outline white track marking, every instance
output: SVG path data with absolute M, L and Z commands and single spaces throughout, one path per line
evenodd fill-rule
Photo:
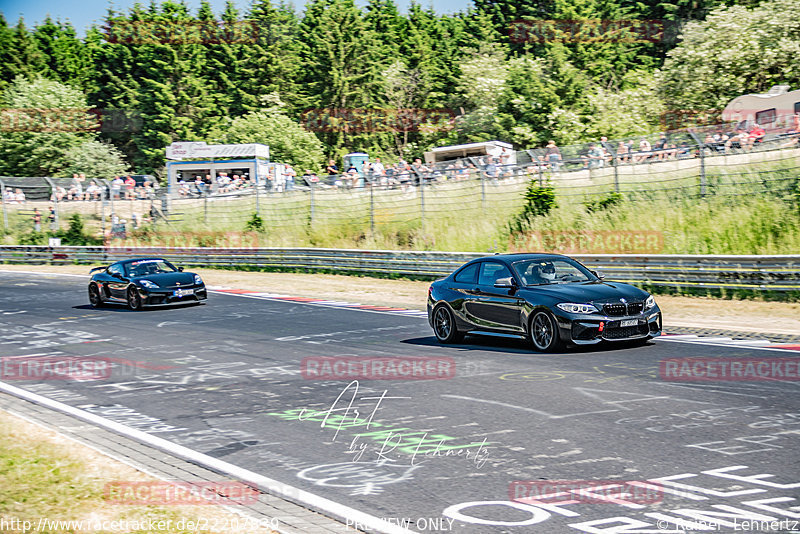
M 167 440 L 110 420 L 74 407 L 55 401 L 34 393 L 0 382 L 0 390 L 17 397 L 59 411 L 113 431 L 156 448 L 216 471 L 224 473 L 240 480 L 254 483 L 263 491 L 328 515 L 342 522 L 349 520 L 371 528 L 378 532 L 390 534 L 411 534 L 411 531 L 377 517 L 314 494 L 198 452 L 190 448 L 175 444 Z

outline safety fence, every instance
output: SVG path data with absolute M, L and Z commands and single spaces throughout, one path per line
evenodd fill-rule
M 277 269 L 409 276 L 431 279 L 445 276 L 465 262 L 486 255 L 481 253 L 469 253 L 303 248 L 260 248 L 90 247 L 0 246 L 0 262 L 16 264 L 75 264 L 100 265 L 131 257 L 158 256 L 188 267 Z M 608 281 L 620 281 L 641 285 L 669 287 L 680 289 L 724 289 L 763 292 L 800 292 L 800 255 L 752 256 L 722 255 L 625 255 L 595 254 L 573 256 L 589 268 L 601 272 Z

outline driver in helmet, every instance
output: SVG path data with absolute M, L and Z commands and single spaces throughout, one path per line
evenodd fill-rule
M 538 283 L 550 283 L 554 281 L 556 276 L 555 268 L 552 262 L 542 262 L 533 264 L 532 269 L 533 274 L 541 281 Z

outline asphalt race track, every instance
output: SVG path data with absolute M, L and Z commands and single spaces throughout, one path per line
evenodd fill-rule
M 4 382 L 146 432 L 419 532 L 596 532 L 679 532 L 704 529 L 716 532 L 800 532 L 800 483 L 799 460 L 800 402 L 797 379 L 693 382 L 662 380 L 659 363 L 668 358 L 798 358 L 797 350 L 702 344 L 658 339 L 642 347 L 592 347 L 559 354 L 536 354 L 514 339 L 468 337 L 463 345 L 438 346 L 425 318 L 212 293 L 207 305 L 131 312 L 121 307 L 89 308 L 86 292 L 87 278 L 0 273 L 0 357 L 76 356 L 113 362 L 111 376 L 89 381 L 10 379 L 6 373 Z M 321 380 L 301 374 L 301 362 L 308 357 L 436 358 L 439 365 L 455 362 L 454 371 L 430 380 Z M 537 504 L 510 501 L 546 488 L 621 480 L 629 491 L 641 490 L 635 498 L 597 498 L 598 492 L 541 499 Z M 707 523 L 720 520 L 724 528 Z

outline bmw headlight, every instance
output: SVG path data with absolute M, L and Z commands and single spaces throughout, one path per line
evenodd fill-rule
M 564 311 L 569 313 L 582 314 L 590 314 L 595 313 L 599 311 L 596 307 L 590 304 L 568 303 L 560 303 L 555 306 Z
M 647 299 L 645 303 L 645 309 L 650 309 L 655 306 L 655 300 L 654 298 L 651 294 Z
M 197 285 L 202 285 L 203 283 L 201 278 L 199 275 L 195 274 L 194 277 L 194 283 Z
M 159 286 L 153 282 L 149 280 L 145 279 L 141 280 L 139 280 L 139 284 L 143 287 L 149 289 L 155 289 L 159 288 Z

